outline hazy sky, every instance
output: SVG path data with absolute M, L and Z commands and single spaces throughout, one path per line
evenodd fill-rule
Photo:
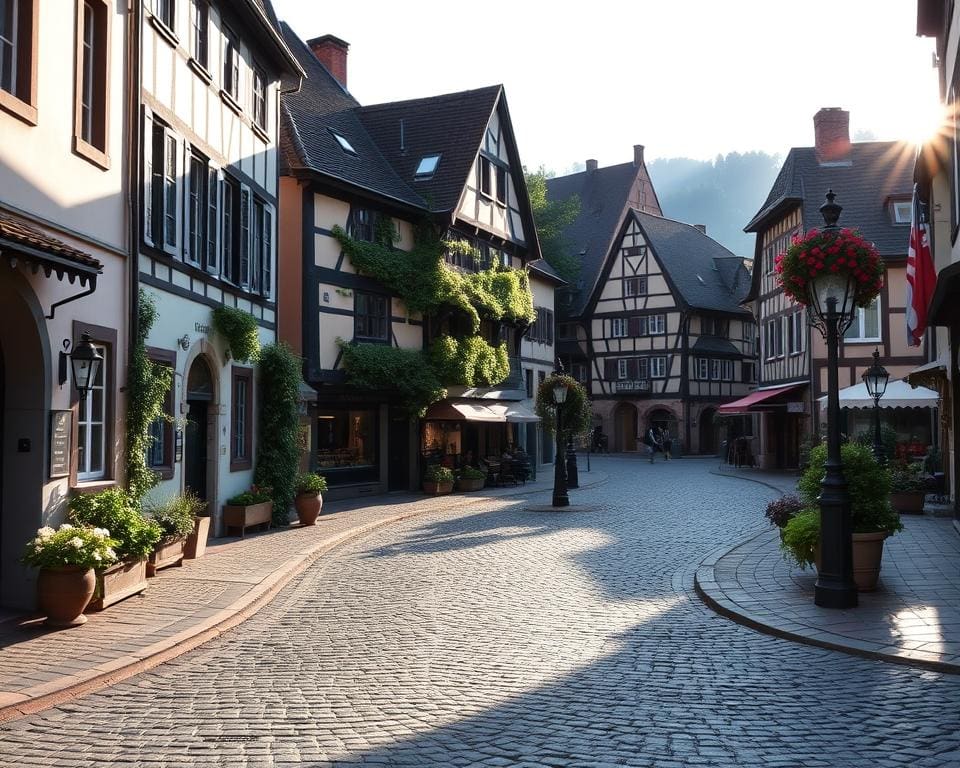
M 504 83 L 523 163 L 562 173 L 590 156 L 604 166 L 631 160 L 633 143 L 646 145 L 646 158 L 685 156 L 702 159 L 733 151 L 762 150 L 783 155 L 792 146 L 813 145 L 812 115 L 822 106 L 840 106 L 851 112 L 851 134 L 868 130 L 876 139 L 921 139 L 936 127 L 938 95 L 936 72 L 932 65 L 933 40 L 916 37 L 916 0 L 695 0 L 568 3 L 488 0 L 480 3 L 412 0 L 406 3 L 360 0 L 338 3 L 307 0 L 273 0 L 278 13 L 303 39 L 330 33 L 349 42 L 348 89 L 364 105 Z

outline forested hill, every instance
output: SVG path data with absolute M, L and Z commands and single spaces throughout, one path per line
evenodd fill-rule
M 684 158 L 653 159 L 647 166 L 664 215 L 669 218 L 692 224 L 705 224 L 709 235 L 738 256 L 753 257 L 755 236 L 741 231 L 763 204 L 783 161 L 779 156 L 758 152 L 739 153 L 734 152 L 708 162 Z

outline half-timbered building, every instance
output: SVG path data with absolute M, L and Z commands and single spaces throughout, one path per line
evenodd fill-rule
M 251 314 L 257 322 L 261 344 L 275 342 L 277 318 L 276 263 L 278 189 L 278 107 L 283 78 L 295 89 L 302 71 L 283 40 L 269 0 L 230 2 L 216 0 L 143 0 L 137 101 L 140 114 L 138 179 L 139 203 L 139 283 L 156 304 L 158 320 L 146 340 L 151 358 L 174 368 L 174 388 L 167 401 L 168 418 L 155 424 L 149 463 L 162 479 L 155 493 L 168 496 L 188 488 L 208 503 L 218 534 L 222 501 L 250 486 L 256 459 L 257 376 L 255 363 L 231 359 L 225 340 L 212 330 L 212 309 L 225 304 Z
M 327 478 L 333 497 L 406 489 L 418 484 L 422 464 L 416 456 L 498 455 L 508 441 L 530 446 L 540 443 L 536 418 L 522 402 L 528 399 L 527 370 L 536 378 L 544 360 L 552 360 L 552 298 L 555 276 L 534 269 L 529 279 L 545 286 L 535 294 L 544 307 L 541 336 L 523 341 L 527 327 L 484 320 L 480 331 L 488 342 L 506 342 L 510 356 L 510 375 L 496 387 L 448 386 L 448 400 L 432 405 L 423 420 L 412 419 L 397 392 L 365 390 L 348 385 L 340 343 L 381 344 L 409 350 L 426 349 L 439 334 L 451 332 L 452 316 L 430 317 L 408 310 L 394 289 L 356 269 L 333 232 L 339 226 L 354 240 L 374 241 L 379 222 L 391 221 L 398 258 L 414 247 L 417 227 L 428 223 L 445 238 L 471 246 L 446 253 L 448 266 L 470 272 L 496 264 L 519 269 L 540 255 L 503 86 L 363 107 L 347 91 L 347 43 L 329 34 L 303 42 L 286 26 L 285 37 L 308 76 L 299 92 L 284 99 L 283 168 L 281 182 L 281 336 L 303 355 L 306 381 L 319 392 L 311 430 L 312 462 Z M 496 403 L 512 405 L 494 410 L 485 406 Z
M 850 142 L 848 111 L 827 107 L 814 116 L 815 146 L 792 148 L 764 203 L 744 231 L 757 233 L 752 281 L 749 297 L 759 328 L 759 383 L 749 400 L 726 408 L 731 413 L 760 413 L 760 428 L 755 450 L 762 466 L 789 468 L 800 466 L 802 442 L 825 430 L 825 408 L 821 410 L 817 400 L 826 394 L 826 347 L 819 332 L 812 331 L 806 310 L 788 299 L 778 287 L 774 270 L 776 256 L 789 248 L 791 236 L 824 224 L 819 209 L 831 188 L 843 208 L 839 225 L 856 228 L 876 245 L 885 262 L 886 276 L 883 291 L 870 307 L 859 309 L 840 346 L 840 387 L 859 383 L 863 370 L 870 365 L 875 347 L 894 380 L 901 377 L 924 359 L 921 349 L 907 347 L 904 310 L 906 254 L 909 234 L 914 148 L 906 142 Z M 898 414 L 896 428 L 907 435 L 921 433 L 926 443 L 930 440 L 929 414 Z M 867 416 L 844 410 L 843 431 L 853 435 L 868 428 Z

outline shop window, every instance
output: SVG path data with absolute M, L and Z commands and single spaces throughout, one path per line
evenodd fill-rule
M 317 447 L 316 460 L 318 469 L 331 484 L 377 478 L 378 422 L 376 410 L 331 409 L 320 411 L 317 416 Z
M 231 454 L 230 471 L 236 471 L 252 468 L 253 390 L 253 369 L 244 367 L 234 366 L 232 370 L 231 433 Z

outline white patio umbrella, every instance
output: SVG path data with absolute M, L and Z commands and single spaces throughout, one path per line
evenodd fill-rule
M 933 408 L 938 407 L 938 393 L 925 387 L 913 387 L 901 380 L 890 380 L 883 396 L 879 402 L 880 408 Z M 840 408 L 874 408 L 874 399 L 868 394 L 865 383 L 860 383 L 843 389 L 839 391 Z M 819 397 L 818 402 L 825 404 L 827 396 Z

